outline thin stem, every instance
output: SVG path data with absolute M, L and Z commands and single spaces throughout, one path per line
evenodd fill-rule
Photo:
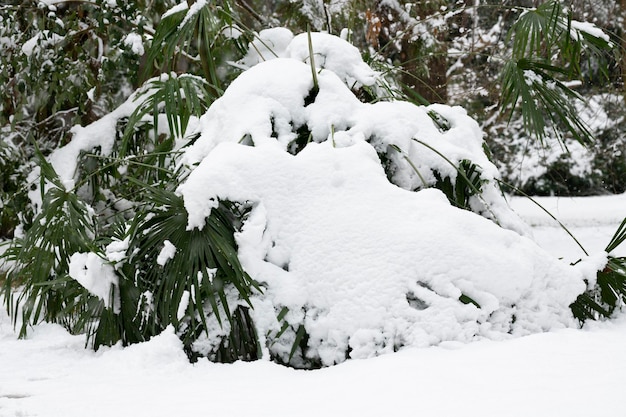
M 319 91 L 319 87 L 318 82 L 316 69 L 314 59 L 314 54 L 311 36 L 311 32 L 310 27 L 307 23 L 307 31 L 308 45 L 310 58 L 310 62 L 313 80 L 314 88 L 317 91 Z
M 466 175 L 464 171 L 460 169 L 449 159 L 442 153 L 435 148 L 428 144 L 418 139 L 413 138 L 414 141 L 422 145 L 431 150 L 441 157 L 453 167 L 454 167 L 458 174 L 462 176 L 465 180 L 469 188 L 471 189 L 484 205 L 487 210 L 491 215 L 493 217 L 493 221 L 499 226 L 500 224 L 495 213 L 491 210 L 490 206 L 484 199 L 481 194 L 480 190 L 477 189 Z
M 536 205 L 558 223 L 561 228 L 571 237 L 580 248 L 586 256 L 590 256 L 588 253 L 582 245 L 569 230 L 566 226 L 562 223 L 551 213 L 544 207 L 539 203 L 527 194 L 520 189 L 504 181 L 499 179 L 494 179 L 500 184 L 509 187 L 519 193 L 523 196 L 527 198 Z

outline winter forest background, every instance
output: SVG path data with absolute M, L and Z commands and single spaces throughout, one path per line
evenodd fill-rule
M 622 222 L 602 253 L 592 254 L 581 247 L 581 260 L 570 264 L 549 255 L 530 240 L 531 230 L 508 205 L 509 196 L 592 196 L 626 192 L 626 4 L 623 0 L 529 1 L 219 1 L 5 1 L 0 7 L 0 224 L 2 301 L 20 337 L 41 321 L 59 324 L 72 334 L 85 335 L 89 347 L 136 344 L 159 335 L 175 334 L 189 361 L 205 357 L 220 363 L 266 358 L 296 368 L 319 368 L 403 349 L 482 339 L 501 340 L 612 317 L 621 310 L 626 294 L 626 259 L 614 252 L 626 238 L 626 222 Z

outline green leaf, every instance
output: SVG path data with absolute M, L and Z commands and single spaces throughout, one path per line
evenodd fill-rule
M 187 229 L 187 213 L 182 198 L 170 190 L 144 184 L 149 204 L 144 207 L 142 214 L 136 217 L 131 228 L 130 259 L 127 267 L 136 280 L 139 292 L 149 291 L 153 294 L 154 306 L 145 328 L 156 333 L 173 323 L 188 350 L 200 333 L 209 331 L 205 316 L 212 313 L 221 325 L 224 317 L 229 321 L 232 330 L 252 319 L 234 316 L 229 305 L 229 295 L 234 293 L 251 307 L 250 297 L 253 290 L 260 290 L 259 285 L 250 278 L 239 263 L 232 221 L 234 214 L 228 211 L 226 203 L 213 210 L 203 229 Z M 166 239 L 176 247 L 176 255 L 162 266 L 155 262 Z M 236 336 L 238 345 L 253 348 L 256 356 L 256 341 L 244 339 L 253 336 L 248 330 Z M 179 320 L 178 310 L 185 290 L 192 294 L 183 319 Z M 222 350 L 221 356 L 227 357 L 227 350 Z M 242 332 L 251 326 L 238 327 Z M 207 271 L 216 271 L 211 274 Z
M 464 294 L 463 294 L 459 297 L 459 301 L 463 303 L 464 304 L 472 304 L 478 308 L 481 308 L 479 304 L 474 300 L 470 297 Z
M 610 253 L 613 251 L 625 241 L 626 241 L 626 218 L 624 218 L 620 225 L 613 236 L 611 240 L 605 249 L 606 253 Z
M 299 347 L 302 348 L 301 344 L 302 344 L 305 339 L 307 335 L 304 325 L 301 324 L 298 328 L 288 359 L 288 361 L 291 361 L 296 352 Z

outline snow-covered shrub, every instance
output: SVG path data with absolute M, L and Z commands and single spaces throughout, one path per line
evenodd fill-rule
M 249 145 L 258 145 L 270 142 L 295 155 L 309 143 L 329 140 L 336 146 L 346 146 L 359 141 L 370 143 L 377 153 L 391 182 L 407 190 L 415 190 L 439 185 L 453 202 L 481 213 L 506 227 L 523 229 L 523 225 L 507 208 L 493 180 L 497 175 L 497 170 L 484 153 L 482 134 L 477 124 L 459 107 L 432 105 L 424 108 L 402 101 L 363 103 L 354 95 L 362 86 L 376 90 L 378 77 L 361 59 L 357 49 L 337 37 L 320 33 L 312 34 L 315 65 L 322 69 L 317 75 L 318 85 L 314 82 L 309 65 L 309 51 L 306 33 L 293 37 L 284 29 L 272 29 L 260 34 L 263 44 L 285 44 L 273 53 L 258 54 L 259 46 L 252 48 L 244 60 L 248 65 L 264 61 L 264 71 L 254 69 L 241 75 L 200 121 L 200 136 L 185 154 L 182 161 L 191 166 L 200 161 L 220 142 L 236 140 Z M 465 185 L 469 190 L 460 190 Z
M 361 61 L 344 63 L 340 77 L 328 68 L 333 66 L 332 55 L 316 47 L 317 38 L 323 46 L 340 40 L 320 33 L 312 38 L 315 61 L 324 62 L 325 68 L 316 70 L 316 86 L 306 54 L 299 55 L 297 37 L 285 49 L 285 55 L 259 64 L 242 74 L 200 120 L 197 140 L 184 153 L 181 160 L 192 172 L 179 188 L 189 217 L 187 228 L 203 230 L 207 219 L 223 200 L 241 204 L 250 210 L 236 236 L 241 264 L 264 291 L 253 294 L 251 315 L 264 352 L 277 361 L 301 367 L 327 366 L 352 358 L 367 357 L 409 346 L 425 346 L 445 340 L 469 341 L 478 336 L 499 338 L 574 324 L 569 306 L 584 289 L 583 274 L 547 256 L 529 240 L 475 214 L 453 207 L 441 191 L 431 189 L 440 177 L 456 180 L 464 160 L 476 165 L 482 192 L 470 197 L 470 208 L 511 227 L 518 225 L 493 184 L 497 172 L 483 152 L 481 131 L 462 109 L 443 106 L 420 107 L 404 102 L 361 103 L 344 82 L 373 83 L 376 74 L 356 75 L 350 68 L 363 69 Z M 214 346 L 204 337 L 193 348 L 206 355 L 215 355 Z M 349 55 L 334 51 L 343 60 Z
M 551 258 L 522 235 L 526 227 L 509 209 L 497 186 L 498 171 L 483 151 L 482 130 L 461 108 L 438 105 L 422 107 L 403 101 L 361 101 L 359 92 L 377 93 L 379 77 L 345 40 L 326 34 L 294 35 L 276 28 L 263 34 L 238 65 L 252 67 L 237 78 L 199 120 L 209 90 L 219 90 L 194 76 L 169 73 L 151 80 L 118 107 L 92 124 L 71 127 L 72 141 L 52 152 L 28 178 L 35 185 L 30 195 L 37 214 L 31 227 L 13 243 L 5 258 L 13 261 L 3 293 L 15 319 L 21 303 L 24 328 L 41 318 L 61 323 L 74 332 L 88 331 L 94 346 L 139 342 L 173 326 L 191 358 L 203 355 L 220 362 L 263 357 L 301 367 L 329 366 L 349 358 L 367 357 L 409 346 L 426 346 L 446 340 L 468 341 L 478 337 L 499 338 L 571 325 L 575 321 L 568 306 L 582 293 L 595 270 L 569 267 Z M 200 1 L 195 8 L 180 7 L 164 17 L 166 32 L 154 36 L 179 54 L 178 24 L 214 25 Z M 267 57 L 258 54 L 271 43 L 279 46 Z M 25 287 L 16 293 L 12 284 L 24 279 Z M 158 52 L 162 45 L 156 41 L 147 55 Z M 219 75 L 210 69 L 206 78 Z

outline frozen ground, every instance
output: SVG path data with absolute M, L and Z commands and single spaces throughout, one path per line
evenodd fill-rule
M 398 353 L 365 360 L 353 360 L 337 366 L 317 371 L 295 371 L 264 361 L 223 365 L 201 362 L 191 366 L 182 352 L 177 338 L 168 330 L 149 342 L 124 349 L 117 347 L 93 352 L 83 349 L 84 337 L 67 335 L 59 326 L 38 325 L 26 340 L 18 341 L 3 310 L 0 314 L 0 417 L 19 416 L 59 417 L 212 415 L 217 416 L 434 416 L 527 417 L 620 415 L 624 410 L 626 386 L 626 315 L 605 323 L 594 323 L 581 330 L 562 330 L 498 342 L 480 341 L 467 344 L 449 343 L 426 349 L 406 349 Z M 565 223 L 590 253 L 603 249 L 626 212 L 626 195 L 578 199 L 538 199 Z M 571 262 L 583 254 L 564 232 L 526 200 L 514 199 L 511 203 L 533 227 L 537 242 L 552 254 Z M 621 255 L 626 255 L 626 248 L 620 248 Z

